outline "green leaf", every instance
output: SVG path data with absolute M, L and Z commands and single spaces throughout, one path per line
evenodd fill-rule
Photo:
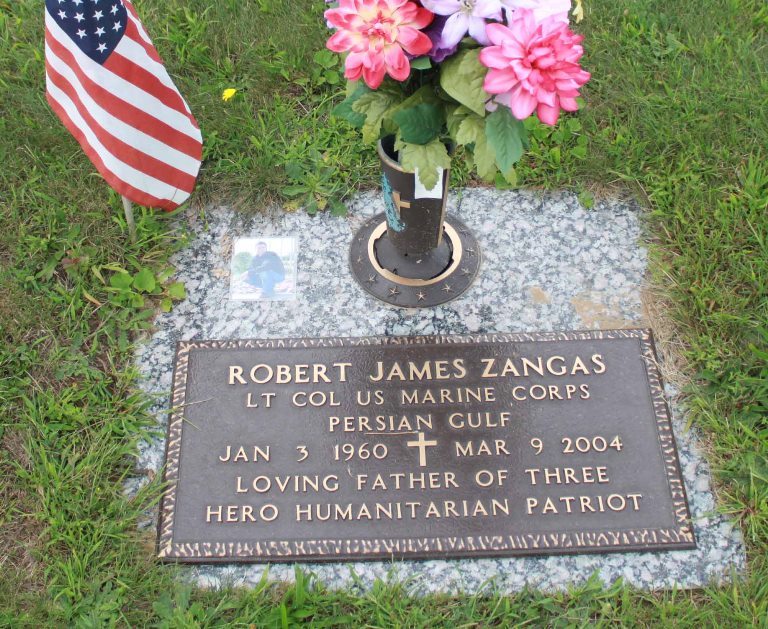
M 161 300 L 160 305 L 161 310 L 166 313 L 171 311 L 172 307 L 172 300 L 169 298 L 165 298 Z
M 366 143 L 373 143 L 378 140 L 384 116 L 387 111 L 392 105 L 394 101 L 394 95 L 385 92 L 378 91 L 374 92 L 367 92 L 363 94 L 353 103 L 352 108 L 354 112 L 365 115 L 365 122 L 362 127 L 363 135 L 363 141 Z
M 483 82 L 488 69 L 479 62 L 479 49 L 471 49 L 460 52 L 442 64 L 440 75 L 440 84 L 444 91 L 457 101 L 482 117 L 485 116 L 485 103 L 489 96 L 483 89 Z
M 366 118 L 364 114 L 353 111 L 353 105 L 364 92 L 368 91 L 363 88 L 358 87 L 356 91 L 350 96 L 333 108 L 332 115 L 346 120 L 356 128 L 361 128 L 365 122 Z
M 496 163 L 502 173 L 508 173 L 522 156 L 523 152 L 523 138 L 525 131 L 523 123 L 515 118 L 508 107 L 500 106 L 487 117 L 485 127 L 486 136 L 489 144 L 494 150 Z
M 410 63 L 411 68 L 418 70 L 426 70 L 432 67 L 431 59 L 427 56 L 423 56 L 412 60 Z
M 427 144 L 414 144 L 400 141 L 397 146 L 401 164 L 406 171 L 413 172 L 418 171 L 419 180 L 425 188 L 430 189 L 434 188 L 438 181 L 438 168 L 446 169 L 450 167 L 450 157 L 444 144 L 437 138 Z
M 182 300 L 186 298 L 186 294 L 185 285 L 181 282 L 174 282 L 167 286 L 167 293 L 170 298 L 177 300 Z
M 133 278 L 133 284 L 136 289 L 146 292 L 150 292 L 154 290 L 156 286 L 155 276 L 151 270 L 147 268 L 142 268 Z
M 340 200 L 331 198 L 330 203 L 330 215 L 338 217 L 343 217 L 347 215 L 348 209 Z
M 131 275 L 125 272 L 118 272 L 111 275 L 109 282 L 112 287 L 123 290 L 129 289 L 133 281 Z
M 497 171 L 496 164 L 496 156 L 495 152 L 488 142 L 485 129 L 485 119 L 473 114 L 468 116 L 460 123 L 456 137 L 456 143 L 463 145 L 472 145 L 473 156 L 478 175 L 483 179 L 489 182 L 493 182 Z
M 479 138 L 484 137 L 485 133 L 484 119 L 476 115 L 472 114 L 463 118 L 459 124 L 455 139 L 458 145 L 468 145 L 475 144 Z
M 319 209 L 317 201 L 313 196 L 309 196 L 306 201 L 305 210 L 310 216 L 316 215 Z
M 304 184 L 299 184 L 295 185 L 284 186 L 281 190 L 282 194 L 288 197 L 294 197 L 299 196 L 306 193 L 310 191 L 310 187 Z
M 458 143 L 456 139 L 461 122 L 469 115 L 473 115 L 471 111 L 462 105 L 450 107 L 449 106 L 446 118 L 446 123 L 448 130 L 450 136 Z
M 392 106 L 387 113 L 387 117 L 392 117 L 398 112 L 402 110 L 411 108 L 424 103 L 439 105 L 440 100 L 435 93 L 432 85 L 426 85 L 421 87 L 412 94 L 400 102 Z
M 496 188 L 504 190 L 507 189 L 514 189 L 517 185 L 517 173 L 513 167 L 510 171 L 505 174 L 499 173 L 501 172 L 496 173 L 494 182 Z
M 423 103 L 411 108 L 400 110 L 391 117 L 400 129 L 400 134 L 403 141 L 416 144 L 427 144 L 437 137 L 442 129 L 444 120 L 443 113 L 439 106 Z
M 295 160 L 289 160 L 285 165 L 285 170 L 288 177 L 294 181 L 304 181 L 306 174 L 301 164 Z
M 473 153 L 478 174 L 481 178 L 488 182 L 492 182 L 497 172 L 495 157 L 495 152 L 488 142 L 484 134 L 479 137 L 474 146 Z
M 338 59 L 335 54 L 331 51 L 326 49 L 321 49 L 315 53 L 313 58 L 316 63 L 324 68 L 333 68 L 338 63 Z

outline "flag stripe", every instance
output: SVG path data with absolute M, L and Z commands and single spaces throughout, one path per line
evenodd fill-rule
M 185 113 L 194 127 L 198 128 L 196 122 L 188 111 L 184 100 L 176 90 L 164 67 L 147 55 L 146 50 L 130 33 L 136 28 L 130 23 L 126 33 L 120 44 L 103 66 L 122 77 L 130 77 L 132 81 L 140 85 L 145 90 L 174 108 Z
M 131 186 L 117 177 L 104 163 L 99 155 L 88 143 L 80 128 L 73 123 L 64 109 L 48 92 L 46 96 L 48 102 L 52 109 L 79 143 L 89 158 L 97 168 L 99 172 L 113 189 L 120 194 L 130 198 L 134 202 L 151 207 L 155 207 L 171 209 L 166 201 L 152 196 L 137 188 Z
M 161 155 L 164 162 L 177 169 L 194 177 L 199 169 L 198 160 L 171 147 L 152 136 L 141 131 L 121 121 L 99 105 L 82 85 L 74 72 L 64 63 L 54 55 L 49 55 L 46 62 L 46 67 L 57 86 L 80 104 L 80 110 L 84 109 L 102 128 L 118 139 L 123 138 L 130 138 L 133 148 L 138 152 L 148 155 Z M 77 99 L 73 98 L 77 94 Z
M 125 4 L 129 17 L 129 24 L 135 28 L 139 38 L 134 37 L 132 40 L 143 46 L 147 54 L 163 68 L 163 63 L 141 22 L 135 9 L 130 1 L 126 1 Z M 189 113 L 195 126 L 197 124 L 186 102 L 182 97 L 181 101 L 186 112 Z M 171 87 L 175 88 L 171 82 Z
M 199 141 L 200 134 L 198 129 L 191 124 L 186 112 L 180 112 L 168 106 L 164 102 L 92 60 L 77 47 L 68 45 L 68 37 L 48 14 L 46 18 L 46 23 L 49 32 L 55 42 L 51 42 L 52 48 L 57 55 L 67 58 L 62 53 L 62 48 L 68 52 L 73 63 L 68 63 L 73 67 L 80 67 L 84 76 L 95 79 L 102 83 L 109 84 L 112 89 L 108 93 L 118 95 L 121 100 L 130 103 L 144 111 L 152 111 L 152 116 Z
M 201 151 L 199 139 L 182 132 L 164 121 L 159 120 L 133 104 L 121 99 L 97 83 L 81 69 L 72 53 L 53 38 L 49 38 L 47 42 L 47 56 L 52 57 L 56 56 L 72 70 L 80 81 L 86 91 L 117 117 L 127 124 L 149 135 L 162 138 L 164 142 L 175 149 L 195 158 L 199 158 Z M 189 122 L 185 121 L 185 126 L 189 128 Z M 194 129 L 195 133 L 199 134 L 199 129 Z
M 136 189 L 144 191 L 151 199 L 161 200 L 164 204 L 173 199 L 182 191 L 177 188 L 133 168 L 120 160 L 104 147 L 92 130 L 85 122 L 74 104 L 65 93 L 60 90 L 56 85 L 48 81 L 48 91 L 52 100 L 66 115 L 73 127 L 69 129 L 74 133 L 73 128 L 79 130 L 79 135 L 91 150 L 87 152 L 92 159 L 97 155 L 108 173 L 112 173 L 116 179 Z
M 162 61 L 154 47 L 146 31 L 143 26 L 135 9 L 130 1 L 125 1 L 124 3 L 129 15 L 129 19 L 136 27 L 141 39 L 148 45 L 147 50 L 148 54 L 154 58 L 158 63 L 162 64 Z
M 142 151 L 137 148 L 137 131 L 131 139 L 134 144 L 128 144 L 107 130 L 120 131 L 117 125 L 110 126 L 111 116 L 105 112 L 101 119 L 94 116 L 88 103 L 83 100 L 89 98 L 79 91 L 51 66 L 50 59 L 47 65 L 47 79 L 69 97 L 87 124 L 101 144 L 114 155 L 119 155 L 122 162 L 143 173 L 149 174 L 175 184 L 189 192 L 193 189 L 197 170 L 194 166 L 194 160 L 184 155 L 191 172 L 186 172 L 165 161 L 157 159 L 152 151 Z M 162 144 L 152 138 L 145 136 L 149 141 Z M 165 154 L 160 153 L 164 158 L 168 157 L 166 149 Z

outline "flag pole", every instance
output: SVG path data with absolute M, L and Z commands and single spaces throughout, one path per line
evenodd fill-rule
M 133 203 L 129 199 L 122 195 L 122 200 L 127 224 L 129 232 L 130 239 L 132 243 L 135 243 L 137 239 L 136 225 L 135 224 L 133 209 Z

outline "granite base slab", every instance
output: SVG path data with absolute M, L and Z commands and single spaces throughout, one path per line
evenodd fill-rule
M 350 215 L 344 219 L 278 211 L 249 217 L 226 207 L 209 207 L 203 214 L 190 210 L 179 225 L 190 232 L 189 245 L 172 259 L 189 297 L 158 318 L 154 335 L 138 347 L 136 361 L 144 390 L 155 400 L 152 410 L 159 424 L 166 425 L 175 346 L 178 340 L 390 335 L 456 334 L 647 327 L 640 300 L 647 259 L 641 233 L 641 209 L 632 201 L 608 198 L 586 211 L 573 194 L 469 189 L 450 197 L 448 208 L 472 229 L 482 248 L 483 262 L 477 281 L 460 299 L 434 308 L 407 311 L 384 304 L 367 295 L 354 281 L 346 264 L 350 241 L 362 222 L 385 209 L 379 193 L 363 193 L 352 202 Z M 745 569 L 745 549 L 738 525 L 717 514 L 709 470 L 693 431 L 686 430 L 685 413 L 672 386 L 666 386 L 698 547 L 692 551 L 459 560 L 301 564 L 303 570 L 331 588 L 369 589 L 377 579 L 404 581 L 412 594 L 476 592 L 485 588 L 509 594 L 527 587 L 558 591 L 584 582 L 595 573 L 606 585 L 620 578 L 639 589 L 692 588 L 726 580 Z M 295 235 L 299 240 L 298 296 L 295 301 L 238 302 L 229 300 L 229 260 L 234 237 Z M 267 565 L 182 566 L 182 575 L 202 586 L 257 584 Z M 159 439 L 142 446 L 138 468 L 145 476 L 163 467 L 164 440 Z M 294 564 L 269 565 L 270 580 L 293 581 Z M 137 477 L 128 489 L 133 492 L 145 481 Z

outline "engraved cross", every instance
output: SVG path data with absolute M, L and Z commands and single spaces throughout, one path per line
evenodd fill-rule
M 410 202 L 401 199 L 399 191 L 392 191 L 392 197 L 399 214 L 402 208 L 410 208 L 411 206 Z
M 409 447 L 419 447 L 419 463 L 420 467 L 426 467 L 426 447 L 431 446 L 437 446 L 437 440 L 424 440 L 424 432 L 418 432 L 418 440 L 414 441 L 409 441 L 405 444 Z

